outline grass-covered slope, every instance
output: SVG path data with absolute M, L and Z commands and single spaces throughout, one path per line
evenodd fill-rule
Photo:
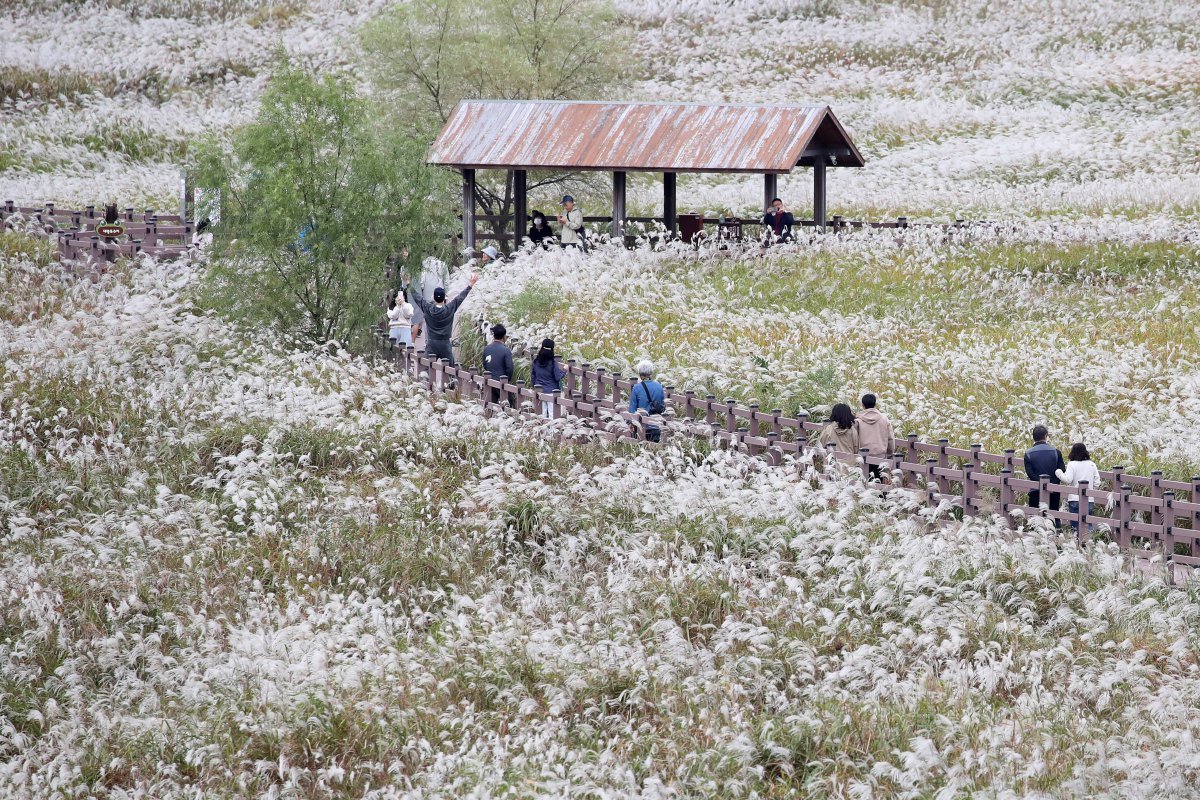
M 1148 239 L 1137 228 L 1062 234 L 1035 224 L 1013 233 L 972 232 L 947 239 L 940 231 L 867 234 L 739 254 L 673 248 L 594 254 L 584 262 L 568 255 L 533 253 L 490 272 L 469 306 L 508 326 L 515 340 L 534 348 L 543 336 L 553 336 L 561 351 L 628 374 L 640 358 L 650 356 L 675 386 L 795 413 L 804 408 L 823 420 L 833 402 L 855 402 L 863 392 L 874 391 L 900 431 L 918 433 L 925 441 L 947 436 L 957 448 L 979 441 L 990 452 L 1025 448 L 1033 424 L 1046 422 L 1060 445 L 1083 440 L 1105 467 L 1118 463 L 1142 473 L 1162 468 L 1185 480 L 1200 470 L 1200 398 L 1200 341 L 1195 323 L 1200 260 L 1186 229 L 1161 230 Z
M 0 266 L 5 304 L 0 329 L 0 793 L 7 797 L 437 797 L 486 796 L 919 797 L 982 792 L 989 796 L 1181 796 L 1195 787 L 1200 710 L 1194 594 L 1130 577 L 1123 557 L 1103 547 L 1083 552 L 1040 531 L 1012 534 L 987 523 L 954 529 L 931 523 L 899 494 L 884 499 L 852 481 L 817 482 L 732 454 L 669 448 L 654 453 L 552 444 L 527 429 L 430 396 L 361 358 L 284 348 L 190 311 L 191 274 L 176 268 L 119 269 L 95 281 L 64 278 L 6 236 Z

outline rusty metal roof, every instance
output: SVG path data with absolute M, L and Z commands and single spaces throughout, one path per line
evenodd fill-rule
M 427 162 L 462 169 L 547 169 L 665 172 L 787 173 L 797 166 L 825 163 L 837 166 L 863 166 L 863 158 L 828 106 L 797 107 L 793 106 L 536 101 L 465 100 L 459 103 L 431 148 Z

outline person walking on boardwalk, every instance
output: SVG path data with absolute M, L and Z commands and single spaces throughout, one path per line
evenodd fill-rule
M 645 360 L 639 362 L 636 369 L 640 380 L 631 387 L 628 411 L 631 415 L 643 410 L 654 417 L 665 413 L 665 392 L 663 386 L 653 379 L 654 369 L 652 362 Z M 658 424 L 645 423 L 645 439 L 658 443 L 661 439 L 661 428 Z
M 483 356 L 483 369 L 492 378 L 507 381 L 513 377 L 513 364 L 512 353 L 506 342 L 507 334 L 505 326 L 501 324 L 495 324 L 491 329 L 494 341 L 486 346 Z M 499 403 L 501 399 L 501 389 L 492 387 L 491 394 L 491 403 Z
M 818 441 L 825 447 L 832 445 L 836 451 L 857 454 L 860 447 L 859 435 L 855 417 L 849 405 L 843 403 L 839 403 L 833 406 L 830 416 L 831 422 L 821 431 Z
M 1091 458 L 1086 446 L 1082 443 L 1074 443 L 1068 455 L 1068 462 L 1065 469 L 1057 468 L 1054 473 L 1061 483 L 1077 489 L 1082 481 L 1087 481 L 1090 489 L 1097 489 L 1101 480 L 1098 468 Z M 1071 521 L 1071 527 L 1077 534 L 1079 529 L 1078 517 L 1080 498 L 1077 493 L 1070 493 L 1068 497 L 1068 511 L 1075 516 Z M 1092 500 L 1088 498 L 1085 514 L 1090 514 L 1093 504 Z M 1094 527 L 1090 524 L 1086 527 L 1090 531 Z
M 1026 477 L 1032 481 L 1039 481 L 1042 476 L 1048 476 L 1050 484 L 1059 484 L 1058 471 L 1066 469 L 1061 452 L 1048 443 L 1048 429 L 1043 425 L 1038 424 L 1032 430 L 1033 446 L 1025 451 L 1023 460 Z M 1050 489 L 1048 498 L 1042 498 L 1039 488 L 1029 492 L 1028 505 L 1038 509 L 1042 500 L 1046 499 L 1050 510 L 1059 511 L 1061 502 L 1061 493 Z M 1054 523 L 1056 528 L 1061 527 L 1060 519 L 1055 518 Z
M 539 387 L 542 394 L 553 394 L 561 391 L 562 380 L 566 373 L 565 369 L 556 358 L 555 351 L 555 342 L 551 339 L 547 338 L 542 341 L 541 346 L 533 360 L 531 368 L 531 383 L 535 388 Z M 543 400 L 541 406 L 542 415 L 550 419 L 553 415 L 554 402 Z
M 452 300 L 447 303 L 445 288 L 438 286 L 433 293 L 433 302 L 429 303 L 419 294 L 411 294 L 412 299 L 423 314 L 426 328 L 427 340 L 425 351 L 430 356 L 447 359 L 451 366 L 456 366 L 451 344 L 451 340 L 455 316 L 459 307 L 480 278 L 477 273 L 472 273 L 468 280 L 468 285 Z
M 891 456 L 895 449 L 895 440 L 891 421 L 876 408 L 877 398 L 873 393 L 867 393 L 862 396 L 861 401 L 862 411 L 858 416 L 856 423 L 860 448 L 867 448 L 869 456 L 880 458 Z M 874 480 L 882 480 L 882 464 L 871 464 L 869 468 L 871 476 Z

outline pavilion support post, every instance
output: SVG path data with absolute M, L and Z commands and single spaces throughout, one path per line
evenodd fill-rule
M 664 216 L 664 225 L 671 234 L 675 234 L 677 230 L 677 174 L 672 172 L 664 172 L 663 178 Z
M 510 252 L 519 250 L 528 227 L 527 218 L 527 170 L 513 170 L 514 198 L 514 233 L 513 243 Z
M 773 199 L 778 196 L 778 176 L 775 174 L 764 174 L 764 199 L 763 204 L 764 214 L 771 208 Z
M 626 172 L 613 172 L 613 208 L 612 231 L 613 237 L 623 241 L 624 227 L 626 212 Z
M 824 232 L 826 224 L 826 164 L 818 163 L 813 166 L 814 192 L 814 202 L 813 206 L 814 224 Z
M 475 250 L 476 239 L 475 210 L 475 194 L 476 182 L 475 169 L 462 169 L 462 210 L 464 249 Z

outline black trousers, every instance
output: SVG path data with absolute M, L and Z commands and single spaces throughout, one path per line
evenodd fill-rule
M 1056 511 L 1060 510 L 1062 493 L 1051 488 L 1048 492 L 1049 496 L 1048 501 L 1049 510 Z M 1031 490 L 1028 496 L 1028 505 L 1038 509 L 1040 502 L 1040 490 Z M 1057 517 L 1054 521 L 1055 528 L 1061 527 L 1061 522 Z M 1051 484 L 1052 488 L 1058 484 Z
M 426 345 L 425 351 L 427 356 L 448 359 L 450 366 L 456 366 L 456 362 L 454 357 L 449 339 L 428 339 Z

